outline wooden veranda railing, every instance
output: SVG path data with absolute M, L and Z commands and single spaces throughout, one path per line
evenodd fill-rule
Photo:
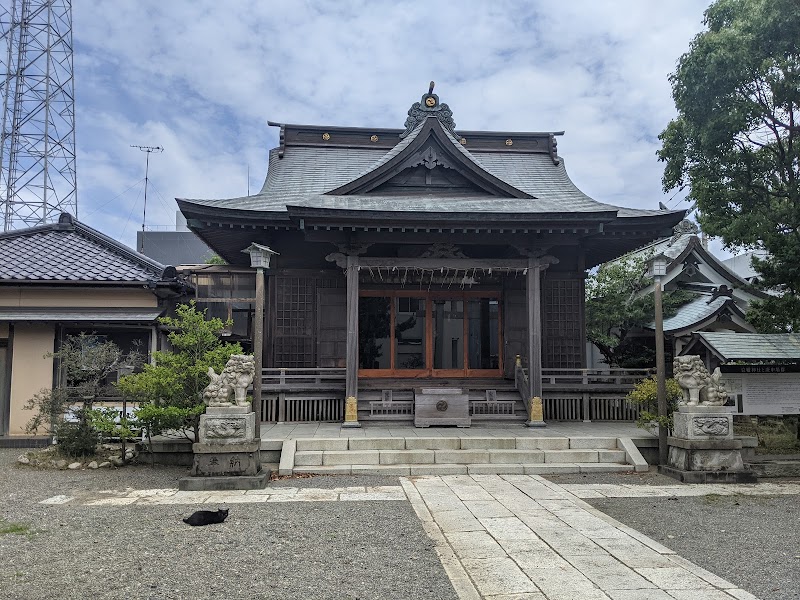
M 544 369 L 542 375 L 544 421 L 634 421 L 638 416 L 639 408 L 627 402 L 626 397 L 635 384 L 653 374 L 653 370 L 643 369 Z M 530 399 L 530 386 L 528 378 L 528 371 L 518 364 L 515 369 L 515 384 L 523 398 L 527 409 Z
M 274 368 L 262 370 L 262 406 L 261 417 L 262 421 L 275 422 L 344 421 L 345 368 Z

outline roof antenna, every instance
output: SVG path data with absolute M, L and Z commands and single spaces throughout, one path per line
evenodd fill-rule
M 250 174 L 249 163 L 247 166 L 247 196 L 250 196 Z
M 157 146 L 153 147 L 153 146 L 132 145 L 130 146 L 136 148 L 146 153 L 146 172 L 145 177 L 144 200 L 143 214 L 142 233 L 143 231 L 139 252 L 143 254 L 144 252 L 144 236 L 146 216 L 147 190 L 148 190 L 149 158 L 150 153 L 156 152 L 160 153 L 164 151 L 163 147 Z
M 429 90 L 428 94 L 432 94 L 434 89 L 435 83 L 434 81 L 430 81 Z

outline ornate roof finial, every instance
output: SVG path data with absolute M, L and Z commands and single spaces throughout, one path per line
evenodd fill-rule
M 439 103 L 439 97 L 433 93 L 435 82 L 431 80 L 428 93 L 423 95 L 420 102 L 415 102 L 409 110 L 407 119 L 404 124 L 406 128 L 404 132 L 399 135 L 401 139 L 409 135 L 422 121 L 428 117 L 433 116 L 437 118 L 442 126 L 451 133 L 455 135 L 455 123 L 452 117 L 452 113 L 447 104 Z

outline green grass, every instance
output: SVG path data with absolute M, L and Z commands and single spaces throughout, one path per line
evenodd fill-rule
M 800 454 L 800 441 L 796 435 L 797 417 L 770 418 L 763 417 L 756 421 L 734 423 L 734 431 L 736 435 L 750 436 L 758 438 L 759 445 L 756 449 L 756 454 Z
M 19 535 L 23 535 L 31 533 L 31 530 L 29 526 L 21 523 L 17 523 L 9 522 L 3 519 L 0 519 L 0 535 L 13 534 Z

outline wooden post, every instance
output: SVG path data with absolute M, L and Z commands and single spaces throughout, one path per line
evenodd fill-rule
M 658 414 L 662 419 L 668 416 L 668 405 L 666 395 L 666 377 L 663 322 L 662 285 L 660 276 L 655 276 L 654 289 L 655 317 L 655 335 L 657 379 Z M 665 425 L 659 425 L 659 465 L 666 465 L 668 461 L 668 447 L 667 443 L 668 429 Z
M 359 295 L 358 256 L 348 255 L 347 260 L 346 280 L 347 290 L 347 316 L 346 381 L 345 418 L 342 426 L 352 428 L 360 427 L 357 414 L 358 376 L 358 301 Z
M 255 368 L 256 368 L 253 385 L 253 409 L 255 413 L 255 435 L 256 439 L 260 439 L 260 426 L 262 414 L 262 380 L 263 358 L 265 301 L 264 269 L 260 267 L 256 269 L 256 300 L 253 345 Z
M 543 419 L 542 398 L 542 369 L 541 350 L 542 340 L 541 317 L 541 261 L 537 258 L 529 258 L 527 270 L 527 286 L 528 332 L 528 347 L 530 398 L 528 426 L 535 426 L 542 427 L 546 425 Z

